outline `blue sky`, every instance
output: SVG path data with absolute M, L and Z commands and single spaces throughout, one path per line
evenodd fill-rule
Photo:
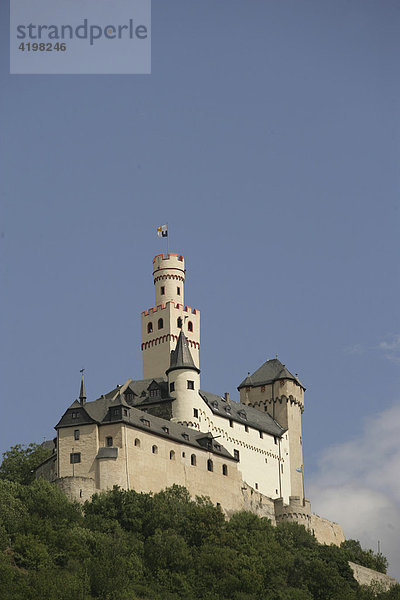
M 382 437 L 370 437 L 386 417 L 393 423 L 399 403 L 400 326 L 399 321 L 399 35 L 400 6 L 397 1 L 341 0 L 238 1 L 152 0 L 152 74 L 132 76 L 9 76 L 8 7 L 0 6 L 0 52 L 1 336 L 2 349 L 0 449 L 53 436 L 58 418 L 79 393 L 79 368 L 85 366 L 88 399 L 93 399 L 130 377 L 141 378 L 140 312 L 153 305 L 152 257 L 166 249 L 155 233 L 156 225 L 170 223 L 170 250 L 185 254 L 187 270 L 186 303 L 202 310 L 201 375 L 202 389 L 239 398 L 236 388 L 243 378 L 275 354 L 307 387 L 303 429 L 306 482 L 314 492 L 313 509 L 339 521 L 345 508 L 323 502 L 327 468 L 332 472 L 332 487 L 339 494 L 342 486 L 333 449 L 368 448 L 371 455 L 359 455 L 359 475 L 374 454 L 400 465 L 400 456 L 394 448 L 378 450 Z M 400 490 L 380 486 L 380 462 L 373 480 L 399 517 Z M 380 525 L 376 533 L 385 553 L 385 539 Z

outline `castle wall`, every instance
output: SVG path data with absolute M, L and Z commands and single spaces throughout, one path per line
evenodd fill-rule
M 312 513 L 311 518 L 310 527 L 319 543 L 328 545 L 333 544 L 339 546 L 345 539 L 343 531 L 340 525 Z
M 115 484 L 124 489 L 133 489 L 139 492 L 156 492 L 176 484 L 185 486 L 193 497 L 200 495 L 208 496 L 214 504 L 220 504 L 226 511 L 238 511 L 244 506 L 241 490 L 242 480 L 235 461 L 207 451 L 201 448 L 197 448 L 119 423 L 101 425 L 97 436 L 97 425 L 87 425 L 80 428 L 80 441 L 74 440 L 74 429 L 69 427 L 59 430 L 60 471 L 58 481 L 63 490 L 70 496 L 78 500 L 87 499 L 94 491 L 111 489 Z M 68 462 L 71 450 L 81 453 L 81 462 L 73 465 Z M 212 459 L 213 471 L 208 470 L 208 459 Z M 112 447 L 107 447 L 107 437 L 112 437 Z
M 220 436 L 221 444 L 233 455 L 236 449 L 239 453 L 240 461 L 237 466 L 245 482 L 261 493 L 272 498 L 283 497 L 288 503 L 291 492 L 290 483 L 290 461 L 288 437 L 286 432 L 282 439 L 275 437 L 263 432 L 260 438 L 260 432 L 252 427 L 241 424 L 213 413 L 199 396 L 199 419 L 192 419 L 195 427 L 203 431 L 210 431 L 215 437 Z
M 93 424 L 81 425 L 75 427 L 66 427 L 58 430 L 58 477 L 75 476 L 81 476 L 95 478 L 96 474 L 96 467 L 95 458 L 99 446 L 97 425 Z M 70 457 L 72 453 L 80 453 L 80 462 L 72 463 Z M 79 440 L 74 440 L 74 430 L 79 431 Z
M 360 585 L 372 585 L 378 591 L 386 591 L 399 582 L 396 579 L 390 576 L 357 564 L 349 561 L 349 564 L 353 572 L 353 576 Z
M 95 486 L 95 482 L 93 478 L 78 476 L 73 477 L 71 476 L 65 476 L 65 477 L 56 479 L 55 482 L 58 486 L 65 494 L 69 498 L 83 503 L 87 500 L 89 500 L 94 493 L 100 491 Z
M 175 484 L 185 486 L 193 497 L 197 495 L 209 496 L 212 502 L 218 504 L 227 511 L 237 511 L 243 505 L 241 491 L 241 477 L 235 461 L 217 455 L 212 453 L 157 436 L 149 435 L 144 432 L 128 429 L 127 433 L 128 453 L 130 480 L 130 487 L 136 491 L 151 492 L 158 492 Z M 209 472 L 206 465 L 209 458 L 213 463 L 213 471 Z M 223 475 L 223 464 L 227 469 L 227 475 Z M 139 440 L 140 446 L 135 444 L 135 440 Z M 191 463 L 194 456 L 195 465 Z
M 303 474 L 300 470 L 303 465 L 301 415 L 304 409 L 304 389 L 298 384 L 291 380 L 286 379 L 276 381 L 272 384 L 262 386 L 241 388 L 240 393 L 240 402 L 258 409 L 262 411 L 266 411 L 284 427 L 288 429 L 289 453 L 291 465 L 290 468 L 290 493 L 294 496 L 303 496 Z
M 53 482 L 57 477 L 57 455 L 53 454 L 36 469 L 35 475 L 36 479 L 42 478 L 48 481 Z

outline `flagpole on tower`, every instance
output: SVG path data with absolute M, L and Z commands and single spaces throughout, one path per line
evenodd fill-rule
M 167 259 L 169 256 L 169 232 L 168 221 L 167 223 L 167 237 L 166 235 L 167 239 Z

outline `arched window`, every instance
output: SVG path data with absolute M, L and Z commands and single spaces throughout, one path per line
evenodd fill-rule
M 157 454 L 158 452 L 158 447 L 155 445 L 153 445 L 152 448 L 152 452 L 153 454 Z
M 161 317 L 158 321 L 158 329 L 163 329 L 163 320 Z
M 177 326 L 178 328 L 182 328 L 182 318 L 180 317 L 178 317 L 177 322 Z
M 222 474 L 225 476 L 229 475 L 228 474 L 228 469 L 226 464 L 223 464 L 222 467 Z
M 153 327 L 152 322 L 149 322 L 147 326 L 147 333 L 152 333 L 153 331 Z
M 192 466 L 196 466 L 197 462 L 196 464 L 196 455 L 192 454 L 191 457 L 191 464 Z
M 207 467 L 208 471 L 213 471 L 213 461 L 210 459 L 208 459 L 207 463 Z
M 137 437 L 134 442 L 134 446 L 136 447 L 140 447 L 140 441 Z
M 175 460 L 175 453 L 172 449 L 170 452 L 170 460 Z
M 188 330 L 189 332 L 193 332 L 193 323 L 190 321 L 188 321 Z

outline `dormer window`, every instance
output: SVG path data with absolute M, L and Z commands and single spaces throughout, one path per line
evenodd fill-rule
M 71 418 L 73 419 L 77 419 L 79 415 L 79 414 L 80 413 L 75 411 L 71 413 Z
M 231 408 L 228 404 L 225 408 L 225 410 L 227 413 L 231 413 Z
M 165 426 L 163 428 L 162 426 L 162 430 L 166 433 L 169 434 L 169 428 Z
M 128 404 L 132 404 L 134 399 L 134 395 L 133 391 L 129 388 L 124 392 L 125 400 Z
M 150 421 L 146 419 L 142 418 L 141 420 L 142 424 L 148 427 L 150 427 Z
M 189 435 L 185 433 L 182 434 L 183 439 L 188 440 L 189 440 Z
M 152 322 L 149 322 L 147 326 L 147 333 L 152 333 L 153 331 L 153 326 Z
M 247 418 L 247 416 L 245 412 L 243 411 L 239 411 L 238 414 L 241 419 L 246 420 Z
M 149 393 L 150 397 L 154 398 L 155 397 L 160 397 L 160 389 L 151 389 Z

